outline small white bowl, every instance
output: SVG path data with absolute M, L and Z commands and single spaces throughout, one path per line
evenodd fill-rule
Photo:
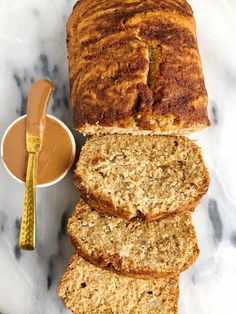
M 69 128 L 60 120 L 54 116 L 47 114 L 47 116 L 56 121 L 61 125 L 68 134 L 71 140 L 72 146 L 72 157 L 71 162 L 69 166 L 61 176 L 54 180 L 50 182 L 43 184 L 39 184 L 35 186 L 38 188 L 42 188 L 51 186 L 57 183 L 63 179 L 66 176 L 70 169 L 74 161 L 75 156 L 76 152 L 76 146 L 74 137 Z M 23 115 L 12 122 L 8 127 L 4 133 L 1 143 L 1 155 L 3 163 L 7 171 L 14 179 L 20 183 L 26 184 L 25 183 L 25 182 L 16 177 L 9 169 L 5 163 L 3 159 L 3 145 L 6 135 L 15 123 L 22 119 L 26 117 L 26 115 Z

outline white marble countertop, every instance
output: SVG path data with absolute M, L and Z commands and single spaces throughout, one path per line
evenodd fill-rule
M 236 149 L 235 145 L 236 123 L 236 0 L 191 0 L 197 23 L 198 35 L 209 97 L 209 112 L 212 123 L 212 128 L 192 136 L 202 146 L 204 157 L 211 173 L 211 186 L 208 194 L 194 214 L 194 221 L 197 231 L 201 253 L 197 262 L 192 268 L 181 275 L 180 294 L 180 314 L 236 314 L 236 308 L 236 176 Z M 23 201 L 23 186 L 12 179 L 0 162 L 0 314 L 45 314 L 68 313 L 57 295 L 57 283 L 65 268 L 72 250 L 67 237 L 65 227 L 67 219 L 79 197 L 73 184 L 71 174 L 54 187 L 37 190 L 38 226 L 38 238 L 37 249 L 33 252 L 21 252 L 17 246 L 20 220 Z M 24 0 L 18 1 L 0 0 L 0 138 L 10 122 L 25 112 L 27 92 L 33 80 L 43 77 L 51 78 L 56 86 L 49 112 L 60 118 L 71 127 L 71 116 L 67 67 L 65 23 L 75 1 L 69 0 Z M 76 133 L 79 148 L 84 139 Z

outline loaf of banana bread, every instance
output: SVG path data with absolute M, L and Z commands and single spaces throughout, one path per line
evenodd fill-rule
M 188 3 L 184 0 L 81 0 L 75 6 L 67 24 L 68 42 L 69 67 L 74 123 L 76 129 L 86 134 L 119 133 L 145 134 L 150 133 L 170 134 L 175 133 L 181 134 L 202 129 L 209 125 L 207 113 L 207 96 L 199 53 L 193 13 Z

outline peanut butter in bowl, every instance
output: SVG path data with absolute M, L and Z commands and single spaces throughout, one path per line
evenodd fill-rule
M 74 138 L 71 132 L 65 124 L 55 117 L 51 115 L 47 115 L 46 120 L 42 146 L 37 158 L 37 173 L 36 177 L 37 187 L 44 187 L 52 185 L 60 181 L 66 175 L 74 161 L 75 153 L 75 143 Z M 22 116 L 13 122 L 6 131 L 3 137 L 1 147 L 1 152 L 3 163 L 14 178 L 21 182 L 25 182 L 26 176 L 28 154 L 26 148 L 26 116 Z

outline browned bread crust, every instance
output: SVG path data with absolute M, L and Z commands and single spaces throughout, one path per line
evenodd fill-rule
M 100 137 L 93 137 L 89 138 L 82 149 L 75 173 L 75 183 L 79 190 L 83 199 L 93 208 L 103 213 L 124 218 L 129 220 L 137 216 L 141 216 L 143 220 L 152 221 L 169 216 L 169 215 L 187 210 L 193 211 L 198 204 L 202 197 L 207 192 L 209 185 L 209 176 L 203 160 L 198 146 L 187 138 L 178 136 L 162 136 L 158 135 L 152 136 L 134 136 L 127 134 L 120 135 L 107 135 Z
M 74 253 L 68 266 L 60 282 L 58 290 L 58 294 L 62 299 L 65 305 L 75 314 L 153 314 L 178 314 L 179 280 L 178 276 L 167 277 L 154 280 L 144 280 L 120 276 L 111 272 L 97 268 L 83 260 L 77 253 Z
M 185 0 L 149 0 L 145 1 L 137 0 L 81 0 L 76 5 L 67 23 L 68 41 L 69 65 L 74 124 L 76 129 L 89 134 L 126 132 L 135 134 L 140 133 L 185 133 L 202 129 L 210 124 L 207 114 L 207 97 L 196 35 L 195 24 L 191 8 Z
M 172 275 L 176 275 L 190 267 L 196 259 L 199 253 L 196 235 L 192 222 L 191 213 L 187 212 L 172 216 L 157 222 L 144 222 L 139 219 L 135 219 L 128 222 L 120 218 L 107 216 L 100 214 L 93 210 L 84 201 L 80 201 L 68 223 L 68 233 L 75 248 L 84 259 L 101 268 L 113 270 L 114 272 L 128 276 L 145 279 L 165 277 Z

